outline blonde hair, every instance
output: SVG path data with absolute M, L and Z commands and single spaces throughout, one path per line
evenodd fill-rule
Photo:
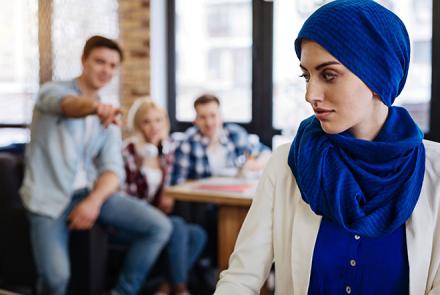
M 141 97 L 135 100 L 132 105 L 128 113 L 127 124 L 128 128 L 131 133 L 143 133 L 140 127 L 142 120 L 146 113 L 153 109 L 158 111 L 162 114 L 165 124 L 163 136 L 162 140 L 167 137 L 170 130 L 170 123 L 167 111 L 155 102 L 149 97 L 145 96 L 146 97 Z

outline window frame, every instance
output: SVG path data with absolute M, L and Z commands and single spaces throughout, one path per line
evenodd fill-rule
M 431 50 L 432 70 L 431 96 L 430 107 L 429 130 L 427 134 L 425 134 L 425 138 L 431 140 L 435 141 L 440 142 L 440 2 L 438 1 L 432 0 L 432 46 Z
M 251 75 L 252 79 L 252 108 L 251 112 L 252 116 L 251 121 L 246 123 L 238 122 L 233 122 L 242 126 L 250 133 L 257 134 L 262 142 L 269 146 L 272 146 L 272 137 L 277 134 L 281 134 L 281 130 L 273 128 L 272 124 L 273 108 L 271 100 L 264 97 L 272 97 L 272 73 L 273 53 L 272 42 L 264 42 L 267 40 L 273 40 L 273 5 L 272 1 L 252 0 L 252 37 L 253 41 L 252 50 L 252 71 Z M 166 9 L 167 21 L 167 97 L 167 107 L 170 118 L 171 131 L 183 131 L 194 124 L 188 121 L 179 121 L 176 117 L 176 55 L 175 0 L 168 0 Z M 258 63 L 254 62 L 259 59 Z
M 39 2 L 37 5 L 38 9 L 38 13 L 37 17 L 38 23 L 38 47 L 39 69 L 39 83 L 40 85 L 47 81 L 52 74 L 52 64 L 47 62 L 52 55 L 51 34 L 47 34 L 46 29 L 44 26 L 45 25 L 40 19 L 52 19 L 52 10 L 53 0 L 38 0 Z M 0 130 L 6 128 L 26 129 L 29 128 L 30 122 L 28 123 L 24 122 L 20 123 L 9 123 L 4 121 L 0 121 Z M 41 1 L 46 1 L 45 6 L 49 9 L 42 10 L 39 8 L 43 6 Z
M 249 132 L 259 135 L 261 141 L 271 147 L 273 136 L 281 134 L 281 130 L 273 127 L 273 36 L 274 32 L 273 17 L 273 1 L 263 0 L 252 0 L 253 20 L 253 25 L 252 32 L 253 37 L 252 56 L 252 120 L 248 123 L 237 123 L 242 126 Z M 432 0 L 432 47 L 431 51 L 432 67 L 432 74 L 429 127 L 429 131 L 425 134 L 425 138 L 431 140 L 440 142 L 440 82 L 435 84 L 435 81 L 440 81 L 440 2 Z M 167 101 L 168 109 L 170 116 L 172 131 L 183 131 L 192 125 L 192 122 L 177 121 L 176 116 L 176 88 L 175 65 L 175 0 L 168 0 L 167 3 L 167 70 L 168 68 L 167 77 Z

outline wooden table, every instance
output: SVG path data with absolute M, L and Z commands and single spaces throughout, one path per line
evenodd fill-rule
M 253 193 L 256 186 L 256 181 L 216 177 L 214 178 L 188 182 L 183 184 L 166 188 L 164 192 L 165 196 L 171 197 L 176 200 L 217 204 L 219 208 L 218 233 L 218 263 L 219 271 L 225 270 L 228 266 L 228 261 L 230 256 L 233 251 L 238 234 L 252 201 Z M 241 192 L 230 190 L 234 185 L 230 186 L 226 185 L 231 181 L 237 185 L 242 184 L 251 188 Z M 216 182 L 219 186 L 219 190 L 214 188 Z M 221 188 L 222 184 L 226 184 L 225 190 Z M 206 188 L 207 184 L 211 184 L 211 188 Z

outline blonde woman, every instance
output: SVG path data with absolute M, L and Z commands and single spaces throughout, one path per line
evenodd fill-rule
M 126 140 L 123 152 L 126 174 L 125 190 L 129 194 L 152 204 L 168 215 L 172 212 L 174 203 L 172 199 L 164 197 L 162 193 L 172 159 L 172 145 L 168 138 L 169 130 L 169 120 L 166 111 L 149 98 L 140 98 L 133 103 L 128 115 L 128 126 L 132 133 L 131 137 Z M 161 284 L 157 294 L 170 294 L 172 290 L 179 295 L 188 294 L 187 279 L 189 271 L 203 249 L 206 241 L 206 234 L 200 226 L 188 224 L 181 218 L 174 216 L 169 216 L 174 227 L 169 241 L 166 247 L 167 271 L 167 280 Z

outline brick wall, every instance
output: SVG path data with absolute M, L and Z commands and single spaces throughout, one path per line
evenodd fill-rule
M 135 98 L 150 94 L 150 0 L 119 0 L 120 43 L 124 51 L 124 61 L 121 68 L 121 107 L 128 109 Z

